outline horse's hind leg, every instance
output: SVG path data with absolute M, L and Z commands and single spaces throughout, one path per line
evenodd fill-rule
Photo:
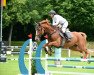
M 85 57 L 84 56 L 84 51 L 82 50 L 81 49 L 78 45 L 76 46 L 74 46 L 69 49 L 76 51 L 77 51 L 81 53 L 81 58 Z
M 79 47 L 83 55 L 84 60 L 85 59 L 88 58 L 89 52 L 84 45 L 80 44 Z
M 81 54 L 81 58 L 87 59 L 86 58 L 88 57 L 86 53 L 83 51 L 79 51 Z
M 82 51 L 83 57 L 84 59 L 88 58 L 89 54 L 90 54 L 86 47 L 86 46 L 81 45 L 80 47 Z
M 86 49 L 84 50 L 85 54 L 83 58 L 85 59 L 88 58 L 89 54 L 90 54 L 88 50 Z

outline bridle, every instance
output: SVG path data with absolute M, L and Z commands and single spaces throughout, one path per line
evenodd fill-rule
M 45 29 L 42 25 L 41 27 L 41 23 L 38 23 L 36 30 L 39 31 L 41 31 L 43 33 L 40 35 L 36 35 L 36 36 L 41 37 L 41 35 L 44 35 L 42 34 L 46 33 Z M 50 37 L 55 33 L 58 31 L 57 30 L 53 28 L 55 30 L 53 32 L 48 34 L 49 38 Z
M 41 34 L 38 35 L 37 33 L 36 36 L 41 37 L 41 35 L 43 35 L 45 32 L 44 28 L 42 26 L 38 25 L 36 28 L 36 31 L 39 31 L 43 34 L 39 35 Z

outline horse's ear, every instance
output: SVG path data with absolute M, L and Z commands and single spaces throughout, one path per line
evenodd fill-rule
M 48 21 L 50 20 L 46 19 L 47 22 L 50 22 Z
M 49 21 L 50 20 L 46 19 L 47 24 L 50 25 Z

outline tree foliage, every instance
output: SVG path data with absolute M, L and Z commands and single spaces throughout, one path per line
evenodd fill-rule
M 61 15 L 68 20 L 69 24 L 69 27 L 71 31 L 81 31 L 87 33 L 88 36 L 93 36 L 94 34 L 94 0 L 8 0 L 7 5 L 4 9 L 3 16 L 3 25 L 4 23 L 3 27 L 9 26 L 11 24 L 15 25 L 19 22 L 20 24 L 25 26 L 31 23 L 38 22 L 46 18 L 48 18 L 50 21 L 50 16 L 49 18 L 48 13 L 51 9 L 54 9 L 57 13 Z

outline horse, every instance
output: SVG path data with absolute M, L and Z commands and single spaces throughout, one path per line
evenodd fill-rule
M 40 21 L 36 27 L 36 33 L 35 40 L 39 39 L 37 40 L 39 40 L 40 36 L 44 34 L 45 32 L 47 34 L 48 38 L 47 39 L 48 41 L 49 42 L 44 45 L 44 50 L 45 48 L 47 52 L 48 51 L 47 48 L 47 47 L 50 48 L 53 46 L 56 47 L 61 47 L 65 49 L 67 49 L 67 48 L 71 50 L 77 51 L 83 54 L 83 58 L 86 58 L 84 59 L 88 58 L 89 53 L 90 54 L 86 46 L 87 40 L 86 41 L 87 35 L 83 32 L 79 32 L 73 31 L 75 32 L 70 32 L 70 33 L 72 36 L 71 40 L 68 42 L 65 40 L 65 41 L 62 46 L 62 42 L 64 41 L 64 37 L 63 37 L 59 34 L 59 30 L 52 26 L 47 19 L 45 20 Z M 49 55 L 49 52 L 48 53 Z

